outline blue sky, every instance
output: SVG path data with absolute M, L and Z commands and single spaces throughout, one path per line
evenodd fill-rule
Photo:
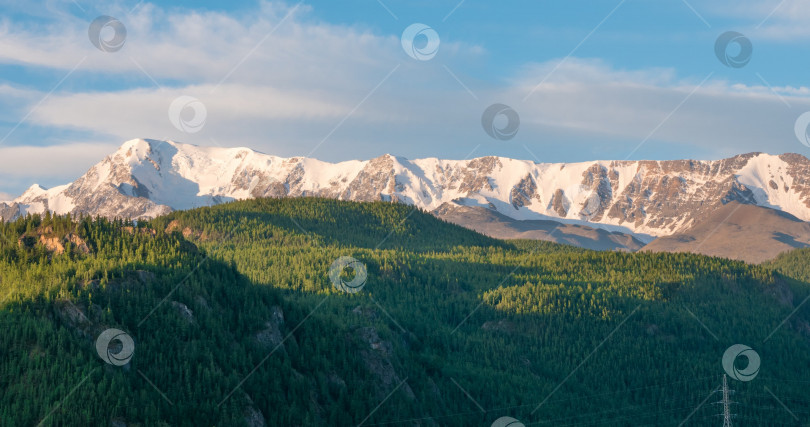
M 654 0 L 536 1 L 317 0 L 301 2 L 251 1 L 94 2 L 89 0 L 32 2 L 0 1 L 0 199 L 16 196 L 33 183 L 51 186 L 72 181 L 129 138 L 162 138 L 202 145 L 245 146 L 277 156 L 310 156 L 331 161 L 372 158 L 388 152 L 410 158 L 427 157 L 462 158 L 496 155 L 548 162 L 626 159 L 720 158 L 753 151 L 809 153 L 793 132 L 796 118 L 810 109 L 810 2 L 799 0 Z M 521 116 L 518 133 L 509 140 L 493 139 L 482 129 L 481 114 L 495 102 L 509 106 Z M 404 29 L 416 22 L 432 28 L 440 39 L 437 55 L 423 62 L 407 55 L 400 42 Z M 739 31 L 754 47 L 749 63 L 739 69 L 726 66 L 715 55 L 715 40 L 726 31 Z M 104 53 L 90 42 L 87 29 L 100 14 L 116 18 L 127 30 L 122 49 Z M 170 105 L 180 97 L 191 97 L 205 108 L 205 119 L 192 133 L 171 121 Z M 184 109 L 181 121 L 194 120 L 195 111 Z M 111 37 L 113 29 L 106 28 L 100 37 Z M 732 44 L 727 52 L 733 56 L 738 45 Z

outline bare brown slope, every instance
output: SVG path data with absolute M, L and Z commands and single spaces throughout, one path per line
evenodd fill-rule
M 772 209 L 753 205 L 730 202 L 711 213 L 703 220 L 681 233 L 659 238 L 646 245 L 642 250 L 660 252 L 690 252 L 745 261 L 751 263 L 758 263 L 775 258 L 778 254 L 796 248 L 810 247 L 810 223 L 802 221 L 790 214 Z
M 515 220 L 499 213 L 482 207 L 476 207 L 452 205 L 446 203 L 433 212 L 440 219 L 471 229 L 488 236 L 501 239 L 527 239 L 542 240 L 571 245 L 594 250 L 621 250 L 636 251 L 645 244 L 630 234 L 608 231 L 583 225 L 567 224 L 549 220 Z

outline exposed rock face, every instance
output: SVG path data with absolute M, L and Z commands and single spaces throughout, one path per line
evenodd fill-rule
M 82 253 L 86 254 L 90 252 L 90 250 L 88 246 L 84 240 L 78 236 L 74 234 L 68 234 L 67 239 L 73 246 L 76 250 Z
M 393 353 L 393 347 L 391 343 L 383 340 L 379 337 L 376 329 L 372 327 L 361 327 L 356 332 L 357 336 L 364 347 L 360 351 L 360 356 L 370 374 L 374 376 L 375 380 L 374 385 L 379 398 L 383 398 L 391 393 L 403 381 L 397 373 L 392 363 Z M 401 391 L 410 399 L 414 399 L 415 395 L 407 383 L 400 385 Z
M 62 244 L 62 239 L 55 237 L 47 237 L 44 235 L 40 235 L 40 241 L 46 248 L 48 250 L 57 254 L 62 254 L 64 251 L 64 247 Z
M 248 403 L 244 410 L 244 419 L 246 423 L 249 427 L 266 427 L 266 420 L 262 412 L 255 407 L 255 404 L 252 399 L 248 395 L 243 392 L 244 396 L 245 396 Z
M 85 241 L 76 234 L 70 233 L 62 237 L 53 234 L 53 229 L 50 227 L 43 227 L 20 237 L 18 241 L 18 245 L 25 248 L 31 249 L 38 243 L 42 244 L 48 251 L 56 255 L 64 253 L 67 245 L 70 245 L 74 251 L 85 254 L 89 253 L 90 249 Z
M 527 175 L 514 187 L 512 189 L 510 193 L 510 202 L 515 209 L 531 204 L 534 197 L 536 196 L 537 186 L 531 175 Z
M 262 427 L 266 426 L 266 422 L 264 417 L 259 410 L 252 406 L 248 406 L 245 410 L 245 420 L 247 425 L 251 427 Z
M 171 304 L 177 313 L 190 323 L 194 322 L 194 317 L 193 312 L 187 305 L 176 301 L 172 301 Z
M 80 308 L 73 304 L 70 300 L 65 299 L 55 302 L 55 306 L 57 315 L 69 328 L 88 338 L 92 338 L 94 333 L 93 322 L 88 319 L 84 312 Z
M 280 346 L 280 350 L 285 351 L 283 344 L 284 337 L 281 331 L 285 324 L 282 308 L 278 306 L 273 306 L 271 309 L 271 315 L 269 320 L 265 324 L 265 328 L 258 332 L 255 337 L 259 344 L 266 348 L 271 350 Z
M 0 221 L 9 221 L 14 219 L 18 217 L 21 213 L 21 208 L 20 204 L 16 203 L 10 203 L 0 202 Z
M 359 201 L 368 201 L 383 200 L 382 194 L 390 195 L 395 192 L 397 185 L 393 167 L 394 161 L 391 156 L 382 156 L 377 158 L 370 160 L 364 168 L 357 174 L 343 194 L 344 198 Z
M 558 189 L 554 191 L 554 192 L 550 200 L 547 210 L 552 210 L 556 213 L 558 217 L 563 218 L 567 217 L 569 210 L 571 206 L 571 202 L 566 196 L 562 189 Z
M 542 220 L 555 219 L 648 236 L 663 236 L 687 229 L 698 219 L 733 201 L 783 210 L 805 221 L 810 220 L 810 160 L 798 154 L 771 155 L 751 153 L 715 161 L 678 160 L 674 161 L 602 161 L 562 164 L 537 163 L 494 156 L 460 161 L 431 158 L 412 160 L 386 155 L 366 161 L 328 163 L 309 158 L 279 158 L 243 148 L 203 148 L 169 141 L 131 140 L 71 184 L 47 190 L 35 185 L 16 200 L 0 204 L 0 217 L 7 221 L 22 213 L 50 211 L 65 213 L 137 218 L 155 216 L 178 210 L 254 197 L 288 197 L 317 196 L 359 201 L 399 201 L 432 211 L 445 203 L 490 208 L 516 220 Z

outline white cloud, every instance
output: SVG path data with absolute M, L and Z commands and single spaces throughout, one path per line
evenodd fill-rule
M 78 178 L 94 165 L 116 150 L 117 144 L 89 142 L 65 142 L 43 147 L 37 146 L 0 146 L 0 189 L 0 201 L 7 200 L 12 200 L 20 195 L 27 188 L 36 183 L 48 188 L 68 183 Z
M 447 74 L 444 90 L 413 91 L 410 73 L 397 71 L 359 108 L 354 109 L 385 75 L 381 73 L 366 83 L 364 90 L 345 95 L 340 88 L 315 90 L 283 89 L 263 85 L 226 84 L 213 90 L 215 85 L 197 85 L 174 89 L 140 89 L 117 92 L 81 93 L 55 95 L 37 109 L 30 119 L 42 125 L 70 128 L 108 135 L 115 143 L 136 137 L 168 138 L 201 144 L 244 145 L 281 156 L 306 155 L 328 135 L 332 136 L 312 155 L 330 160 L 373 157 L 386 152 L 413 157 L 435 155 L 439 143 L 442 151 L 463 156 L 479 142 L 490 143 L 480 128 L 480 113 L 492 102 L 505 102 L 520 112 L 522 125 L 517 142 L 535 147 L 551 135 L 589 148 L 577 152 L 611 158 L 643 157 L 664 142 L 681 148 L 665 150 L 676 156 L 691 157 L 695 151 L 711 158 L 751 151 L 784 152 L 802 150 L 793 137 L 793 120 L 810 107 L 807 87 L 774 88 L 779 96 L 766 86 L 749 86 L 708 79 L 699 89 L 700 79 L 680 79 L 672 69 L 618 70 L 598 60 L 567 59 L 526 101 L 522 100 L 557 64 L 557 60 L 527 67 L 505 87 L 476 90 L 477 102 Z M 185 136 L 171 126 L 166 110 L 173 99 L 185 93 L 199 98 L 208 108 L 208 119 L 201 133 Z M 502 145 L 487 144 L 478 154 L 527 156 Z M 594 138 L 612 142 L 608 146 L 593 147 Z M 638 154 L 632 151 L 644 139 L 649 140 Z M 306 87 L 308 82 L 302 80 L 297 87 Z M 337 132 L 330 132 L 342 123 Z
M 782 88 L 778 96 L 767 87 L 732 84 L 710 78 L 700 87 L 701 79 L 676 79 L 673 73 L 665 70 L 627 71 L 615 70 L 598 61 L 587 61 L 572 59 L 563 64 L 546 83 L 529 98 L 525 108 L 531 112 L 526 121 L 533 120 L 541 126 L 565 127 L 572 132 L 583 131 L 629 141 L 627 145 L 616 145 L 612 155 L 616 158 L 623 158 L 631 153 L 626 149 L 648 138 L 650 145 L 665 142 L 680 145 L 685 157 L 693 146 L 712 147 L 713 156 L 735 154 L 748 151 L 766 151 L 777 152 L 802 150 L 793 136 L 793 124 L 797 116 L 810 109 L 810 99 L 807 88 Z M 549 73 L 556 63 L 546 63 L 534 67 L 516 86 L 527 94 L 539 79 Z
M 738 19 L 749 22 L 748 26 L 742 26 L 738 29 L 753 39 L 768 40 L 795 43 L 799 40 L 810 37 L 810 28 L 807 24 L 810 20 L 810 2 L 803 0 L 714 0 L 699 5 L 702 10 L 706 10 L 710 17 Z
M 75 179 L 112 152 L 117 148 L 116 144 L 73 142 L 44 147 L 28 146 L 10 146 L 0 147 L 0 170 L 3 177 L 17 178 L 24 177 L 62 178 L 71 177 Z
M 282 23 L 291 6 L 263 3 L 254 15 L 164 10 L 146 3 L 124 19 L 128 32 L 127 44 L 117 53 L 101 53 L 87 41 L 87 22 L 72 17 L 36 29 L 7 21 L 0 23 L 0 62 L 31 64 L 39 67 L 69 70 L 82 58 L 87 58 L 74 76 L 87 86 L 111 89 L 82 90 L 67 84 L 35 109 L 28 121 L 45 128 L 79 130 L 110 144 L 59 142 L 48 148 L 21 146 L 0 148 L 0 170 L 4 176 L 32 179 L 45 173 L 70 182 L 125 140 L 139 137 L 167 138 L 204 145 L 246 146 L 280 156 L 307 155 L 317 146 L 313 156 L 329 160 L 373 157 L 388 152 L 413 158 L 438 155 L 459 158 L 493 154 L 533 159 L 523 145 L 543 161 L 571 161 L 627 157 L 642 140 L 649 139 L 631 158 L 692 157 L 716 158 L 748 151 L 803 151 L 793 136 L 793 120 L 810 107 L 810 90 L 806 87 L 769 87 L 734 84 L 711 78 L 690 96 L 704 76 L 684 77 L 671 68 L 624 70 L 598 60 L 568 59 L 525 101 L 526 95 L 558 65 L 559 59 L 525 66 L 503 85 L 492 87 L 464 74 L 454 63 L 479 59 L 483 49 L 443 39 L 439 57 L 427 62 L 413 61 L 402 52 L 398 38 L 351 27 L 309 21 L 303 7 Z M 507 103 L 520 113 L 522 123 L 517 138 L 506 143 L 492 141 L 480 127 L 481 111 L 494 102 Z M 183 135 L 170 124 L 167 113 L 170 102 L 179 95 L 195 96 L 205 104 L 209 115 L 201 133 Z M 0 86 L 1 108 L 21 118 L 48 92 Z M 445 65 L 473 92 L 472 96 L 444 69 Z M 123 88 L 112 85 L 105 79 L 123 82 Z M 782 9 L 772 19 L 780 23 Z M 92 79 L 105 82 L 96 87 Z
M 298 7 L 276 3 L 262 3 L 255 14 L 233 16 L 220 12 L 165 10 L 147 3 L 131 14 L 120 11 L 122 15 L 117 17 L 126 25 L 127 37 L 123 48 L 119 52 L 105 53 L 95 48 L 88 40 L 88 21 L 72 18 L 34 27 L 5 20 L 0 25 L 0 62 L 31 65 L 69 70 L 85 58 L 78 70 L 112 75 L 161 80 L 170 79 L 193 84 L 217 84 L 223 80 L 245 84 L 271 84 L 276 87 L 299 87 L 302 82 L 308 82 L 308 90 L 327 87 L 333 90 L 337 81 L 345 92 L 364 88 L 368 76 L 407 59 L 401 49 L 399 37 L 378 35 L 357 27 L 332 25 L 308 20 L 306 5 Z M 444 40 L 441 51 L 449 55 L 461 52 L 480 56 L 480 48 Z
M 334 94 L 279 89 L 263 86 L 252 86 L 237 84 L 227 84 L 216 88 L 212 85 L 189 86 L 179 89 L 139 89 L 116 92 L 98 92 L 65 94 L 51 97 L 38 108 L 33 115 L 33 119 L 42 125 L 81 129 L 123 137 L 144 133 L 168 133 L 172 128 L 168 115 L 168 107 L 174 99 L 182 95 L 195 96 L 206 106 L 210 123 L 216 127 L 216 122 L 227 123 L 242 120 L 292 119 L 309 120 L 335 119 L 349 114 L 350 108 L 339 100 L 329 100 Z

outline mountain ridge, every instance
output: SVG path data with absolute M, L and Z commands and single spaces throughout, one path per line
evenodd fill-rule
M 733 200 L 785 211 L 803 220 L 810 220 L 810 162 L 803 155 L 750 153 L 713 161 L 686 160 L 598 161 L 571 163 L 543 163 L 491 156 L 467 160 L 407 159 L 387 154 L 371 159 L 331 163 L 305 157 L 282 158 L 245 148 L 202 147 L 170 141 L 137 139 L 128 141 L 72 183 L 48 189 L 35 185 L 13 201 L 0 203 L 0 217 L 7 221 L 22 214 L 49 211 L 112 217 L 151 218 L 168 212 L 247 198 L 319 196 L 343 200 L 403 202 L 433 212 L 445 203 L 485 207 L 516 220 L 550 220 L 572 224 L 583 224 L 608 230 L 630 233 L 644 241 L 685 230 L 702 217 Z
M 640 241 L 631 234 L 616 232 L 609 232 L 603 229 L 579 224 L 567 224 L 549 220 L 515 220 L 497 212 L 482 207 L 456 206 L 446 203 L 432 213 L 438 218 L 470 229 L 493 238 L 510 240 L 514 239 L 537 240 L 542 240 L 594 250 L 609 250 L 636 251 L 645 246 L 644 242 Z
M 759 263 L 776 258 L 781 253 L 795 249 L 810 247 L 810 223 L 800 220 L 789 213 L 758 206 L 730 202 L 688 229 L 669 236 L 662 236 L 644 246 L 640 251 L 665 252 L 689 252 L 744 261 L 750 263 Z

